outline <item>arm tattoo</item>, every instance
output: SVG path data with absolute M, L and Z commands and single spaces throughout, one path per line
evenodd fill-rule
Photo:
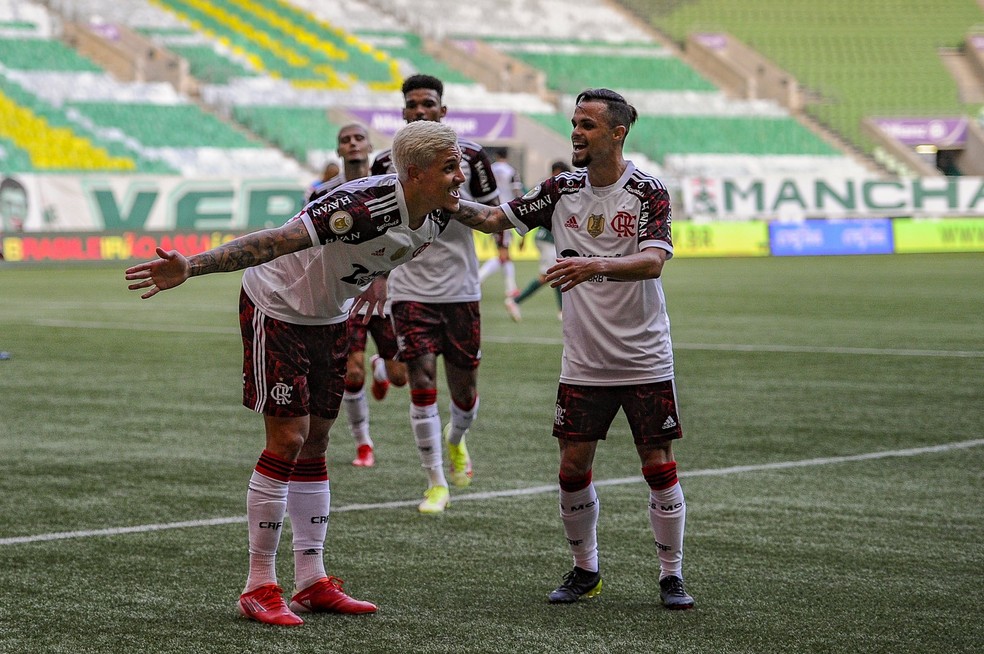
M 280 228 L 257 231 L 238 238 L 205 252 L 189 258 L 190 275 L 194 276 L 218 272 L 228 272 L 240 270 L 270 261 L 282 255 L 312 246 L 305 227 L 297 220 Z
M 488 233 L 500 231 L 499 223 L 507 220 L 501 209 L 462 200 L 459 204 L 459 210 L 453 214 L 455 219 L 469 227 Z

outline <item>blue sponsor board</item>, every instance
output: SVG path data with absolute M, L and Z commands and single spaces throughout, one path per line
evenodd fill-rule
M 867 254 L 888 254 L 893 253 L 892 221 L 888 219 L 857 219 L 855 220 L 810 220 L 794 223 L 771 222 L 769 226 L 770 251 L 773 256 L 854 255 Z

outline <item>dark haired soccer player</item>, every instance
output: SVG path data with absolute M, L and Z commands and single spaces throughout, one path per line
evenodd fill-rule
M 449 502 L 449 487 L 443 468 L 441 419 L 437 401 L 437 356 L 442 354 L 450 396 L 450 420 L 443 432 L 448 451 L 450 479 L 457 487 L 471 484 L 472 465 L 464 437 L 476 418 L 479 405 L 477 374 L 480 358 L 480 305 L 481 293 L 473 234 L 463 226 L 452 224 L 428 250 L 409 265 L 396 270 L 389 278 L 389 292 L 392 302 L 392 314 L 400 350 L 400 359 L 407 363 L 411 390 L 411 426 L 428 483 L 419 511 L 426 514 L 442 513 Z M 403 117 L 407 123 L 420 121 L 441 122 L 448 111 L 442 100 L 444 88 L 440 80 L 430 75 L 412 75 L 404 80 L 402 90 L 404 98 Z M 489 204 L 497 204 L 498 194 L 490 160 L 478 143 L 459 137 L 462 173 L 466 181 L 461 188 L 462 197 Z M 389 152 L 381 152 L 373 162 L 372 173 L 377 174 L 391 171 L 392 163 Z
M 247 492 L 249 571 L 238 609 L 245 616 L 268 624 L 297 625 L 304 623 L 294 612 L 373 613 L 376 605 L 349 597 L 341 589 L 341 581 L 325 573 L 324 552 L 330 504 L 326 457 L 329 433 L 340 408 L 348 345 L 346 323 L 349 313 L 366 304 L 370 312 L 381 311 L 386 299 L 386 273 L 422 254 L 453 221 L 450 213 L 459 207 L 459 188 L 464 181 L 460 168 L 461 155 L 455 131 L 438 123 L 405 125 L 394 137 L 393 156 L 398 174 L 366 178 L 346 184 L 306 207 L 281 227 L 252 233 L 188 258 L 175 251 L 156 250 L 160 258 L 128 268 L 129 289 L 141 291 L 145 300 L 194 276 L 245 269 L 240 298 L 240 322 L 244 346 L 243 368 L 243 404 L 264 416 L 265 446 L 254 469 Z M 288 607 L 277 581 L 275 560 L 285 516 L 291 517 L 296 590 Z M 511 226 L 507 221 L 470 218 L 467 224 L 486 233 Z
M 549 228 L 554 235 L 560 259 L 545 274 L 549 283 L 564 292 L 564 348 L 553 430 L 560 447 L 560 513 L 575 566 L 548 598 L 552 603 L 567 603 L 599 594 L 601 585 L 597 537 L 599 501 L 592 479 L 592 466 L 598 441 L 604 439 L 619 408 L 626 415 L 649 490 L 648 514 L 660 564 L 659 581 L 661 602 L 669 609 L 693 608 L 695 600 L 684 590 L 682 564 L 686 507 L 670 443 L 683 436 L 678 412 L 669 324 L 660 277 L 666 261 L 672 256 L 670 195 L 661 182 L 623 158 L 624 141 L 638 113 L 622 96 L 608 89 L 589 89 L 578 95 L 572 119 L 572 163 L 578 170 L 549 178 L 524 196 L 494 209 L 464 202 L 458 215 L 496 219 L 504 212 L 522 233 L 533 227 Z

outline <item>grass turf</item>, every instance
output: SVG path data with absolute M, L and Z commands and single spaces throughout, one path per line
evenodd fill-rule
M 343 420 L 335 426 L 328 460 L 334 500 L 326 557 L 329 572 L 345 579 L 348 592 L 380 604 L 377 616 L 312 616 L 301 629 L 270 628 L 238 619 L 234 604 L 246 575 L 245 484 L 262 444 L 260 420 L 240 405 L 241 350 L 236 317 L 237 275 L 214 275 L 144 302 L 125 289 L 121 267 L 0 268 L 0 348 L 13 356 L 0 364 L 0 498 L 0 652 L 825 652 L 971 652 L 984 640 L 980 621 L 984 531 L 982 508 L 984 340 L 984 256 L 906 256 L 840 258 L 673 260 L 664 270 L 686 438 L 675 446 L 688 504 L 685 573 L 697 610 L 669 613 L 659 607 L 656 560 L 645 509 L 647 493 L 623 418 L 619 417 L 595 464 L 602 507 L 599 531 L 604 590 L 598 598 L 571 606 L 550 606 L 544 598 L 571 566 L 556 507 L 556 445 L 549 436 L 561 346 L 554 300 L 546 289 L 523 305 L 524 322 L 513 325 L 502 308 L 500 276 L 485 282 L 480 415 L 468 439 L 477 474 L 472 488 L 452 491 L 452 505 L 444 516 L 420 517 L 414 508 L 425 485 L 409 429 L 405 387 L 370 409 L 378 466 L 367 470 L 349 466 L 355 448 Z M 289 588 L 293 575 L 287 530 L 279 559 L 281 583 Z M 962 447 L 866 459 L 863 455 L 950 444 Z M 146 526 L 210 520 L 216 524 L 149 530 Z M 36 541 L 37 535 L 81 532 L 73 537 Z M 442 381 L 438 398 L 446 420 L 448 397 Z M 520 285 L 536 271 L 520 263 Z

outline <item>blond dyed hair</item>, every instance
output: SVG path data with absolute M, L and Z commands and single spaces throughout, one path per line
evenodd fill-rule
M 392 155 L 393 163 L 400 178 L 404 179 L 410 166 L 425 168 L 431 164 L 437 155 L 449 149 L 458 147 L 458 138 L 453 129 L 443 123 L 431 121 L 414 121 L 404 126 L 395 134 L 392 145 Z

